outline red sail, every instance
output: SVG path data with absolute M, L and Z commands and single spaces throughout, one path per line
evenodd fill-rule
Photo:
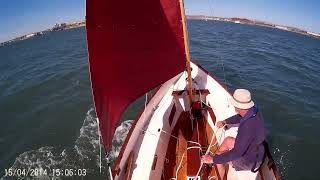
M 179 0 L 87 0 L 86 7 L 86 24 L 90 71 L 92 87 L 96 111 L 98 117 L 100 121 L 100 128 L 104 145 L 106 150 L 110 150 L 111 145 L 114 132 L 121 115 L 129 104 L 145 93 L 178 74 L 185 69 L 185 55 L 181 17 Z

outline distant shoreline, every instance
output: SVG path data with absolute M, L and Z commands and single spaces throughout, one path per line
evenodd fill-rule
M 218 21 L 229 22 L 239 24 L 244 24 L 260 26 L 272 28 L 296 33 L 319 39 L 320 39 L 320 34 L 304 30 L 298 28 L 280 25 L 275 24 L 257 20 L 253 20 L 245 18 L 232 17 L 232 18 L 221 17 L 217 17 L 200 15 L 187 15 L 187 19 L 190 20 L 197 20 L 214 21 Z M 82 22 L 64 23 L 58 24 L 58 23 L 52 28 L 47 29 L 43 31 L 36 32 L 18 37 L 11 40 L 0 43 L 0 47 L 14 42 L 23 40 L 31 38 L 36 36 L 40 36 L 46 33 L 54 31 L 60 31 L 68 29 L 76 28 L 85 26 L 85 21 L 80 21 Z
M 60 31 L 68 29 L 76 28 L 85 26 L 85 21 L 80 21 L 82 22 L 65 23 L 58 24 L 60 23 L 58 23 L 54 25 L 54 27 L 47 29 L 43 31 L 35 32 L 21 36 L 5 42 L 1 43 L 0 42 L 0 47 L 15 42 L 28 39 L 33 37 L 40 36 L 49 32 L 58 31 Z
M 187 18 L 191 20 L 201 20 L 210 21 L 208 20 L 215 21 L 219 21 L 230 22 L 238 24 L 244 24 L 260 26 L 272 28 L 296 33 L 320 39 L 320 34 L 318 33 L 308 31 L 304 30 L 294 27 L 287 26 L 275 24 L 267 22 L 257 20 L 253 20 L 245 18 L 234 17 L 230 18 L 222 17 L 218 17 L 199 15 L 188 15 Z

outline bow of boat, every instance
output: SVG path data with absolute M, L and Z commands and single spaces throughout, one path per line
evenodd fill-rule
M 188 96 L 186 76 L 185 72 L 177 75 L 163 84 L 141 112 L 135 121 L 127 137 L 113 168 L 113 175 L 114 179 L 195 179 L 218 179 L 216 167 L 201 164 L 200 156 L 208 152 L 214 153 L 222 142 L 226 136 L 237 136 L 237 127 L 231 127 L 226 130 L 214 127 L 216 123 L 236 114 L 234 107 L 230 104 L 229 100 L 231 96 L 225 88 L 214 78 L 198 65 L 192 63 L 193 93 L 195 100 L 201 103 L 201 108 L 197 110 L 191 110 Z M 257 173 L 253 173 L 250 171 L 235 171 L 230 164 L 228 168 L 227 179 L 233 180 L 252 179 L 272 180 L 276 178 L 276 174 L 269 165 L 267 161 Z

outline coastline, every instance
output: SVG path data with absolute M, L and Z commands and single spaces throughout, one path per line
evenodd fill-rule
M 230 18 L 222 17 L 207 16 L 201 15 L 187 15 L 187 19 L 190 20 L 195 20 L 216 21 L 220 21 L 234 23 L 239 24 L 243 24 L 259 26 L 282 30 L 285 31 L 292 32 L 315 38 L 320 40 L 320 33 L 316 33 L 308 31 L 293 27 L 275 24 L 267 22 L 245 18 L 234 17 Z M 82 27 L 85 26 L 85 21 L 80 21 L 82 22 L 63 23 L 59 24 L 59 23 L 55 24 L 54 27 L 47 29 L 42 31 L 36 32 L 18 37 L 11 40 L 0 43 L 0 47 L 10 44 L 14 42 L 28 39 L 33 37 L 40 36 L 46 33 L 54 31 L 60 31 L 69 29 Z
M 18 37 L 11 40 L 0 43 L 0 47 L 10 44 L 14 42 L 20 41 L 32 38 L 37 36 L 41 36 L 49 32 L 60 31 L 70 29 L 77 28 L 85 26 L 85 21 L 80 21 L 82 22 L 63 23 L 60 24 L 58 23 L 55 24 L 54 27 L 42 31 L 36 32 L 35 32 L 21 36 Z
M 308 31 L 294 27 L 287 26 L 281 25 L 276 24 L 262 21 L 258 20 L 254 20 L 246 18 L 232 17 L 233 18 L 219 17 L 210 16 L 198 15 L 190 15 L 186 17 L 191 20 L 193 20 L 218 21 L 229 22 L 239 24 L 243 24 L 259 26 L 273 28 L 273 29 L 277 29 L 285 31 L 292 32 L 304 35 L 315 38 L 320 39 L 320 33 L 316 33 Z

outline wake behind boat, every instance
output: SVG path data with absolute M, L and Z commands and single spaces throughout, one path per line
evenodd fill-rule
M 220 129 L 216 128 L 215 124 L 236 114 L 235 108 L 228 102 L 232 97 L 225 88 L 204 69 L 190 61 L 190 56 L 184 11 L 183 1 L 162 0 L 158 1 L 150 0 L 128 1 L 124 6 L 122 2 L 111 0 L 87 1 L 87 10 L 86 23 L 90 71 L 94 101 L 103 143 L 106 151 L 110 150 L 113 135 L 121 115 L 129 104 L 139 97 L 153 89 L 159 87 L 155 94 L 142 111 L 132 126 L 113 168 L 111 178 L 116 179 L 208 179 L 220 179 L 216 166 L 205 165 L 201 161 L 202 155 L 216 152 L 225 137 L 229 136 L 237 137 L 237 126 Z M 236 171 L 230 163 L 225 178 L 232 180 L 260 179 L 265 180 L 280 179 L 270 153 L 266 153 L 266 159 L 257 172 L 245 171 Z

